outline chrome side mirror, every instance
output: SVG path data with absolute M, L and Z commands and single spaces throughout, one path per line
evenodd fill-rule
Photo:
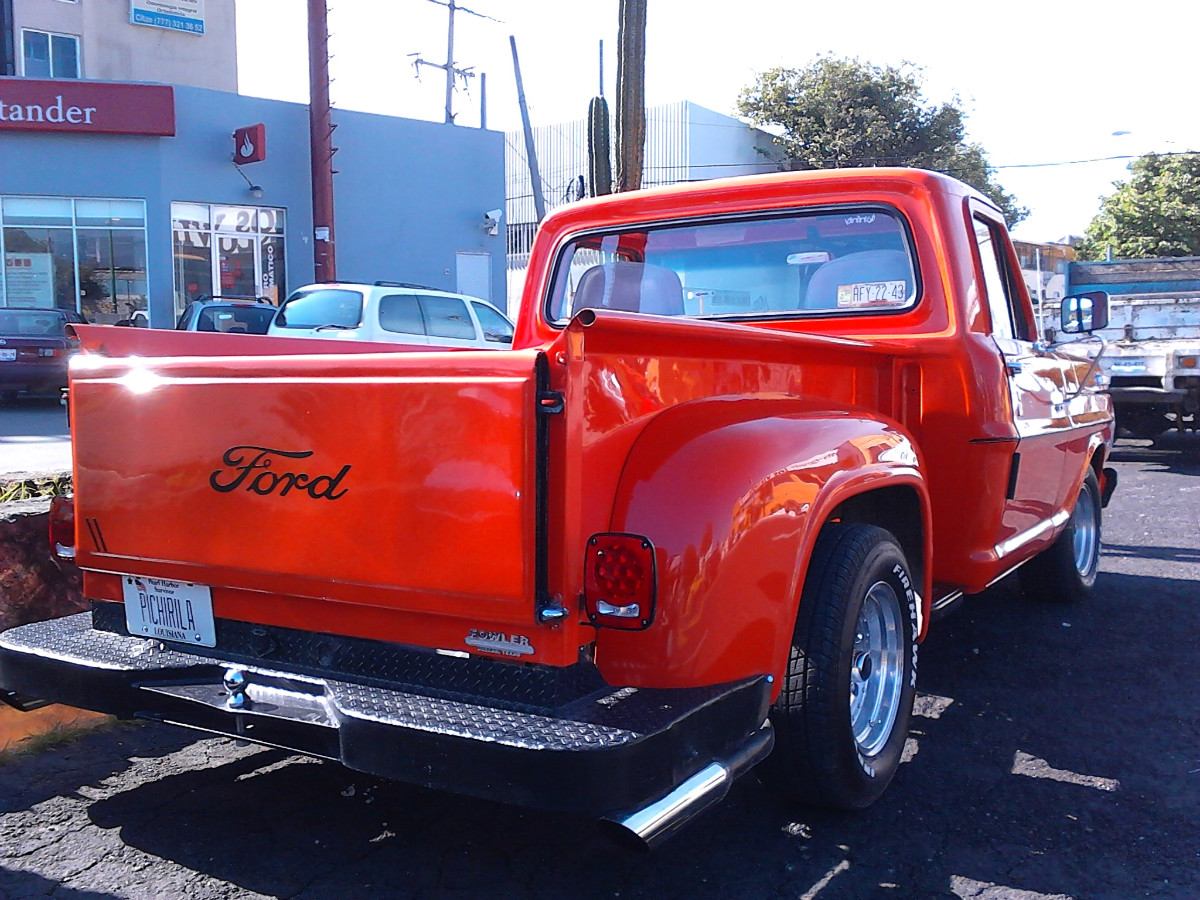
M 1073 334 L 1088 333 L 1105 328 L 1109 322 L 1108 294 L 1103 291 L 1094 291 L 1081 294 L 1063 297 L 1060 307 L 1060 331 L 1065 334 Z

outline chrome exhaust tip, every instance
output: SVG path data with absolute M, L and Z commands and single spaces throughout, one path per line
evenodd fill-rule
M 735 779 L 769 755 L 774 745 L 774 733 L 768 721 L 763 727 L 748 739 L 737 752 L 726 759 L 712 762 L 661 797 L 636 810 L 606 817 L 603 821 L 612 836 L 620 843 L 642 850 L 653 850 L 698 815 L 724 798 Z

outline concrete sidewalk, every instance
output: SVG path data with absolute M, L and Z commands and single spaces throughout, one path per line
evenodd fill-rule
M 71 471 L 71 448 L 65 410 L 55 398 L 24 398 L 14 402 L 0 405 L 0 480 L 11 480 L 17 477 L 64 473 Z

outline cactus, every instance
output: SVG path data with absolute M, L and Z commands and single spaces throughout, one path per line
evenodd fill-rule
M 590 100 L 588 120 L 588 149 L 589 195 L 594 197 L 612 193 L 612 174 L 608 102 L 601 95 Z
M 618 31 L 617 100 L 615 136 L 616 142 L 616 160 L 615 189 L 619 192 L 639 189 L 642 182 L 646 124 L 644 102 L 644 78 L 646 47 L 646 22 L 647 0 L 620 0 Z

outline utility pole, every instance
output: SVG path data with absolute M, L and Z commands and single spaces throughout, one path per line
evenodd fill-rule
M 446 63 L 435 63 L 418 56 L 412 61 L 419 75 L 422 66 L 444 70 L 445 76 L 445 124 L 454 124 L 453 99 L 455 77 L 461 78 L 465 83 L 471 78 L 476 77 L 472 67 L 457 67 L 454 61 L 454 33 L 456 12 L 461 12 L 495 22 L 501 21 L 460 5 L 453 0 L 430 0 L 428 1 L 448 8 L 448 30 Z
M 336 281 L 336 267 L 334 230 L 334 212 L 333 157 L 336 151 L 332 143 L 333 125 L 329 89 L 329 62 L 327 9 L 326 0 L 308 0 L 310 95 L 309 105 L 311 177 L 314 237 L 315 281 L 320 282 Z
M 644 76 L 646 45 L 646 0 L 620 0 L 618 43 L 616 132 L 617 168 L 615 189 L 618 192 L 641 188 L 645 138 Z
M 545 205 L 533 136 L 528 112 L 520 69 L 515 37 L 510 34 L 510 41 L 525 143 L 527 160 L 530 172 L 531 184 L 537 222 L 541 222 L 545 216 Z

